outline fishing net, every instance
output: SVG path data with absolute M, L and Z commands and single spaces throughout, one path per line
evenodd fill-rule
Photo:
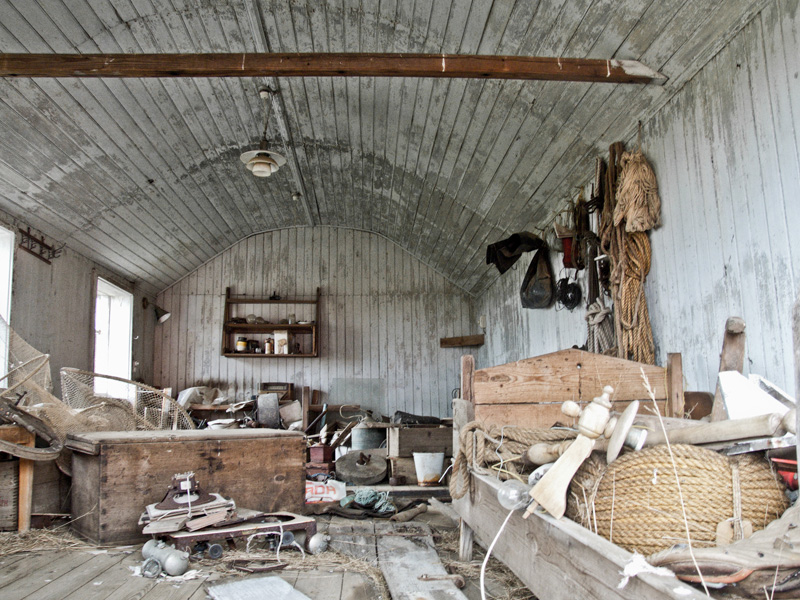
M 68 433 L 84 432 L 168 429 L 193 429 L 194 425 L 187 412 L 171 398 L 158 390 L 133 381 L 71 369 L 62 369 L 62 389 L 64 401 L 53 395 L 49 356 L 37 350 L 16 333 L 4 320 L 0 319 L 0 350 L 8 353 L 8 374 L 0 379 L 0 395 L 21 410 L 42 420 L 63 443 Z M 66 474 L 71 474 L 71 452 L 64 448 L 56 460 L 58 467 Z
M 120 378 L 71 368 L 61 368 L 62 391 L 64 403 L 72 409 L 86 412 L 102 407 L 104 413 L 117 419 L 129 429 L 151 430 L 164 429 L 195 429 L 194 423 L 186 411 L 173 399 L 159 390 L 144 384 Z

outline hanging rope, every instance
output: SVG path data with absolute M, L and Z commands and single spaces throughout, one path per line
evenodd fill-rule
M 654 344 L 647 303 L 644 292 L 644 284 L 651 265 L 651 250 L 649 240 L 646 233 L 642 232 L 628 234 L 620 230 L 622 241 L 622 255 L 611 278 L 616 282 L 614 300 L 617 311 L 619 357 L 648 364 L 655 364 Z
M 613 348 L 615 343 L 614 336 L 614 328 L 611 308 L 603 306 L 602 298 L 599 298 L 588 306 L 585 317 L 587 324 L 587 351 L 601 354 Z
M 647 231 L 661 224 L 660 216 L 661 204 L 658 192 L 656 176 L 640 149 L 635 152 L 624 152 L 620 160 L 621 170 L 619 184 L 616 197 L 617 201 L 613 211 L 614 226 L 618 227 L 624 222 L 627 233 Z
M 656 363 L 652 331 L 644 289 L 645 281 L 651 265 L 651 249 L 646 230 L 660 224 L 660 203 L 655 175 L 640 149 L 635 152 L 623 152 L 622 143 L 615 143 L 609 149 L 609 167 L 606 174 L 606 199 L 603 208 L 600 230 L 601 248 L 609 256 L 611 264 L 610 286 L 614 303 L 614 331 L 618 357 L 650 364 Z

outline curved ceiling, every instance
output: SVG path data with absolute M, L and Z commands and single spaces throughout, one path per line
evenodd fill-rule
M 314 224 L 362 229 L 386 236 L 472 294 L 480 294 L 497 276 L 484 262 L 485 246 L 516 231 L 541 229 L 593 170 L 593 158 L 658 110 L 767 0 L 633 0 L 383 1 L 251 0 L 0 0 L 0 53 L 390 52 L 525 55 L 636 59 L 670 78 L 665 86 L 421 78 L 0 79 L 0 209 L 156 293 L 240 239 L 260 231 Z M 269 179 L 253 178 L 237 158 L 242 151 L 257 148 L 265 117 L 258 90 L 266 85 L 278 92 L 267 130 L 268 147 L 284 154 L 290 162 Z

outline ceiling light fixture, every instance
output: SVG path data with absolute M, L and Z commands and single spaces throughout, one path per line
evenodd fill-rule
M 286 159 L 278 153 L 267 150 L 267 142 L 266 133 L 269 119 L 270 97 L 272 92 L 267 89 L 262 89 L 259 93 L 265 105 L 265 114 L 264 127 L 261 140 L 259 145 L 259 149 L 245 152 L 240 155 L 240 159 L 253 174 L 255 177 L 268 177 L 277 172 L 280 167 L 286 164 Z

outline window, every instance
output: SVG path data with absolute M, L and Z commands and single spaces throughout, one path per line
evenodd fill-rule
M 95 304 L 95 325 L 94 370 L 97 374 L 109 375 L 126 379 L 131 378 L 132 352 L 132 319 L 133 295 L 103 279 L 98 277 Z M 114 389 L 95 389 L 97 394 L 107 394 L 115 397 Z M 126 389 L 126 385 L 121 383 L 121 389 Z
M 10 323 L 10 309 L 12 285 L 13 261 L 15 238 L 14 232 L 0 225 L 0 316 L 6 323 Z M 8 363 L 8 344 L 9 330 L 6 326 L 5 331 L 0 332 L 0 377 L 4 377 L 7 373 Z M 0 385 L 4 387 L 5 383 Z

